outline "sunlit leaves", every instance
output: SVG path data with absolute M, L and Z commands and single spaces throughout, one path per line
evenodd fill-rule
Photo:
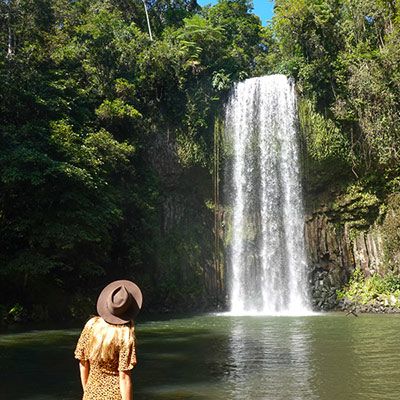
M 123 102 L 124 101 L 120 99 L 116 99 L 111 101 L 110 100 L 106 100 L 96 109 L 96 113 L 100 119 L 110 119 L 108 120 L 117 119 L 125 119 L 123 118 L 133 119 L 133 120 L 141 117 L 141 114 L 132 106 L 128 104 Z
M 295 2 L 280 0 L 276 2 L 276 13 L 274 24 L 278 53 L 281 57 L 282 69 L 296 77 L 302 94 L 316 103 L 318 111 L 324 114 L 324 119 L 341 131 L 347 138 L 349 145 L 343 144 L 342 151 L 347 152 L 352 171 L 373 172 L 374 168 L 395 170 L 400 163 L 399 132 L 398 127 L 400 122 L 399 109 L 400 90 L 397 84 L 399 76 L 399 26 L 395 16 L 400 12 L 394 2 L 371 0 L 322 0 L 317 2 L 306 0 Z M 336 143 L 334 139 L 331 150 L 335 152 Z M 331 133 L 332 139 L 338 135 Z M 320 147 L 316 141 L 314 148 Z M 322 149 L 319 156 L 324 157 Z
M 47 279 L 61 287 L 88 288 L 84 281 L 105 272 L 111 275 L 143 268 L 156 261 L 155 248 L 171 248 L 170 238 L 160 236 L 165 186 L 180 187 L 182 175 L 189 179 L 196 167 L 202 174 L 206 185 L 212 158 L 213 122 L 225 95 L 234 81 L 250 76 L 259 64 L 255 58 L 266 53 L 266 46 L 259 46 L 262 29 L 259 19 L 249 13 L 250 4 L 244 0 L 224 1 L 203 11 L 193 2 L 187 0 L 147 2 L 155 40 L 149 40 L 142 1 L 90 0 L 20 0 L 1 3 L 0 38 L 4 46 L 0 50 L 0 118 L 0 257 L 6 283 L 21 277 L 34 287 L 46 287 Z M 205 226 L 199 211 L 194 242 L 186 243 L 191 231 L 178 242 L 184 251 L 175 257 L 182 265 L 188 261 L 187 254 L 198 254 L 189 262 L 197 275 L 199 268 L 197 235 L 203 237 Z M 200 205 L 208 192 L 206 188 L 198 196 Z

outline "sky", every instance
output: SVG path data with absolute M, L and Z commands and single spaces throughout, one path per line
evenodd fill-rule
M 274 1 L 268 0 L 253 0 L 254 8 L 253 12 L 260 17 L 261 21 L 264 26 L 268 23 L 266 22 L 271 19 L 273 14 Z M 208 4 L 216 4 L 218 0 L 197 0 L 197 1 L 199 5 L 204 6 Z

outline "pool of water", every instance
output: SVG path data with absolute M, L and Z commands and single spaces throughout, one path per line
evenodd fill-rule
M 137 325 L 138 365 L 134 371 L 135 400 L 206 400 L 248 400 L 262 399 L 269 400 L 398 400 L 400 391 L 400 371 L 399 364 L 400 342 L 400 315 L 362 315 L 357 318 L 338 313 L 305 317 L 237 317 L 225 315 L 206 315 L 157 321 L 142 322 Z M 80 330 L 45 330 L 0 335 L 0 398 L 6 400 L 64 400 L 80 399 L 81 393 L 77 364 L 73 357 L 73 350 Z

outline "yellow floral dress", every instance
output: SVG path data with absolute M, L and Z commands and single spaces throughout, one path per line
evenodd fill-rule
M 90 368 L 88 380 L 84 393 L 83 400 L 121 400 L 119 381 L 119 371 L 124 371 L 131 370 L 136 364 L 136 356 L 135 345 L 121 347 L 117 356 L 112 362 L 106 363 L 88 359 L 89 350 L 88 346 L 92 333 L 92 328 L 94 320 L 100 317 L 94 317 L 86 323 L 78 341 L 75 351 L 75 358 L 84 361 L 89 360 Z

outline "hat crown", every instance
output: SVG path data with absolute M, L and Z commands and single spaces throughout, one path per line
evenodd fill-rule
M 117 316 L 121 315 L 127 310 L 130 305 L 132 301 L 130 294 L 125 287 L 126 286 L 121 285 L 116 288 L 111 294 L 107 302 L 107 306 L 111 313 Z
M 107 322 L 111 324 L 124 324 L 134 320 L 142 306 L 143 297 L 140 289 L 134 282 L 127 280 L 119 280 L 112 282 L 105 287 L 100 294 L 97 301 L 97 310 L 99 315 Z

